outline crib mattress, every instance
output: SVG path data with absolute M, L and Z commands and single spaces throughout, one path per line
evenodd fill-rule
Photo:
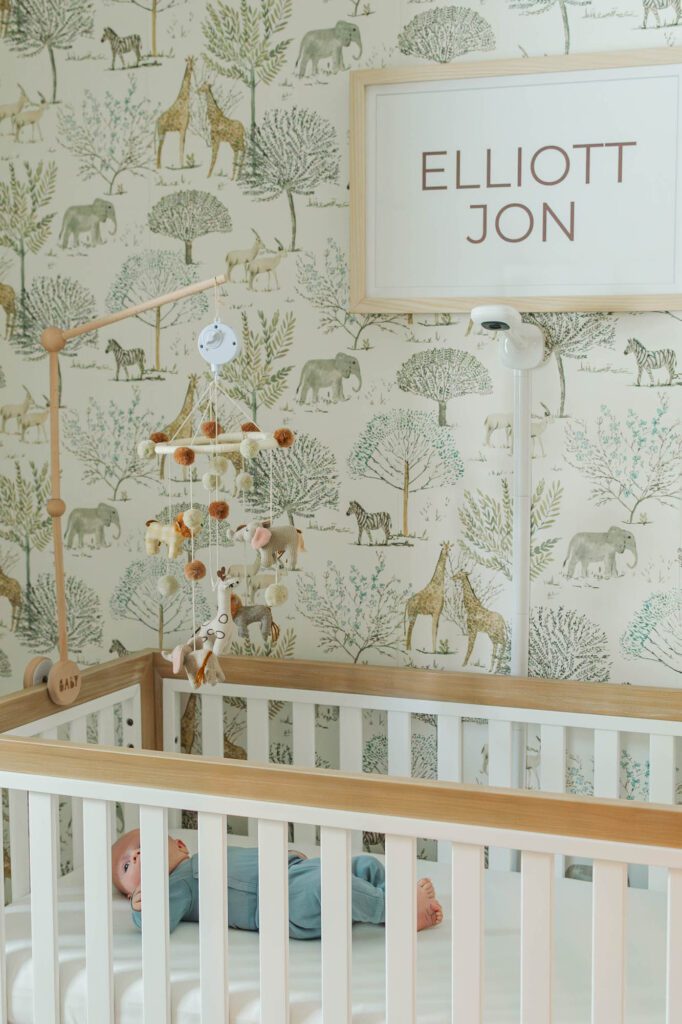
M 519 977 L 520 875 L 486 871 L 486 1024 L 517 1024 L 519 1017 Z M 627 961 L 626 1024 L 664 1024 L 665 942 L 665 894 L 632 889 L 627 893 Z M 556 937 L 555 1024 L 590 1024 L 591 885 L 581 881 L 559 880 L 556 889 Z M 447 917 L 443 926 L 418 935 L 418 1024 L 440 1024 L 449 1019 L 450 991 L 450 937 L 448 925 L 452 912 L 447 865 L 418 862 L 418 875 L 433 877 Z M 61 1024 L 87 1024 L 82 870 L 59 880 L 59 950 L 62 1009 Z M 140 933 L 133 927 L 127 899 L 114 895 L 115 1020 L 120 1024 L 143 1024 Z M 356 1024 L 382 1024 L 384 1020 L 384 929 L 358 924 L 353 929 L 353 1019 Z M 10 1024 L 35 1024 L 32 1005 L 33 975 L 30 941 L 30 906 L 27 898 L 6 907 L 7 973 Z M 181 923 L 170 938 L 172 1024 L 200 1024 L 198 924 Z M 229 930 L 230 1024 L 259 1024 L 259 994 L 258 934 Z M 290 941 L 290 973 L 291 1024 L 322 1024 L 320 1001 L 320 943 Z M 181 832 L 192 852 L 196 849 L 196 832 Z

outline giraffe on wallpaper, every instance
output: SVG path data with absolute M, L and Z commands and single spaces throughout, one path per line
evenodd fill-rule
M 192 74 L 195 61 L 193 57 L 189 56 L 185 60 L 186 65 L 179 93 L 171 106 L 158 117 L 156 124 L 156 132 L 158 143 L 156 165 L 157 169 L 161 168 L 162 149 L 166 134 L 170 132 L 179 132 L 179 166 L 184 167 L 185 140 L 190 120 L 190 91 Z
M 466 620 L 468 639 L 468 644 L 463 666 L 467 665 L 472 652 L 478 632 L 483 632 L 488 635 L 492 643 L 492 653 L 490 667 L 491 673 L 498 665 L 503 654 L 507 636 L 507 627 L 502 615 L 492 610 L 485 608 L 476 596 L 471 585 L 468 572 L 461 570 L 453 575 L 453 581 L 461 583 Z
M 447 542 L 442 542 L 441 551 L 433 575 L 427 586 L 409 597 L 405 607 L 405 618 L 407 622 L 406 649 L 410 651 L 413 628 L 418 615 L 430 615 L 432 619 L 432 649 L 436 653 L 438 626 L 444 604 L 445 578 L 446 561 L 451 545 Z

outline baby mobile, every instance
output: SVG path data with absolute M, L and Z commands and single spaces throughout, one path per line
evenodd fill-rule
M 188 640 L 162 655 L 172 663 L 174 673 L 184 670 L 193 687 L 225 680 L 218 657 L 228 653 L 235 635 L 248 640 L 250 625 L 258 624 L 266 648 L 278 640 L 279 632 L 270 609 L 287 602 L 288 590 L 280 581 L 281 557 L 286 553 L 289 567 L 295 569 L 299 551 L 304 550 L 301 532 L 291 526 L 272 527 L 272 450 L 293 446 L 295 433 L 284 427 L 267 434 L 255 422 L 245 421 L 238 432 L 225 432 L 220 421 L 226 406 L 233 406 L 241 417 L 248 415 L 221 386 L 218 369 L 236 358 L 242 346 L 233 330 L 219 320 L 216 288 L 214 320 L 198 336 L 198 353 L 209 364 L 212 378 L 172 437 L 157 431 L 139 445 L 138 455 L 151 459 L 159 456 L 168 468 L 166 478 L 168 501 L 168 523 L 152 519 L 146 522 L 145 543 L 147 555 L 157 555 L 165 544 L 169 562 L 185 554 L 189 543 L 190 558 L 183 571 L 192 588 L 192 634 Z M 270 518 L 230 528 L 227 521 L 230 511 L 225 490 L 226 473 L 231 462 L 236 469 L 236 490 L 243 494 L 253 489 L 254 479 L 247 465 L 256 458 L 269 458 Z M 244 603 L 236 591 L 242 582 L 246 603 L 249 599 L 250 580 L 244 564 L 241 582 L 239 575 L 229 575 L 221 562 L 221 528 L 225 544 L 237 539 L 251 546 L 259 555 L 261 568 L 274 567 L 274 576 L 265 577 L 264 604 Z M 195 538 L 204 526 L 201 510 L 194 505 L 194 467 L 205 460 L 201 483 L 208 493 L 208 566 L 195 555 Z M 218 605 L 214 617 L 196 626 L 196 585 L 208 575 Z M 173 473 L 170 455 L 176 464 L 188 470 L 188 507 L 173 518 Z M 177 576 L 168 572 L 158 580 L 158 589 L 163 597 L 169 597 L 181 587 Z M 181 437 L 183 431 L 198 421 L 199 431 Z

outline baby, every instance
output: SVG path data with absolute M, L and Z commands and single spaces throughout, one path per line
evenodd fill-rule
M 310 858 L 292 849 L 288 856 L 289 902 L 289 935 L 298 939 L 313 939 L 321 936 L 320 858 Z M 228 897 L 228 927 L 254 931 L 259 930 L 258 889 L 258 848 L 229 846 L 227 851 Z M 199 867 L 197 854 L 192 856 L 184 842 L 169 836 L 169 915 L 171 932 L 183 920 L 198 922 L 199 901 L 198 896 Z M 385 923 L 385 872 L 380 862 L 372 856 L 362 855 L 352 858 L 352 919 L 354 923 Z M 115 887 L 130 899 L 134 924 L 140 929 L 142 902 L 140 832 L 134 829 L 120 837 L 112 846 L 112 876 Z M 432 927 L 442 922 L 443 912 L 430 879 L 421 879 L 417 884 L 417 931 Z

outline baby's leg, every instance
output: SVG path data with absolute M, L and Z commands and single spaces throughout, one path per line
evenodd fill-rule
M 354 922 L 373 923 L 377 924 L 385 922 L 385 871 L 383 865 L 374 857 L 367 855 L 360 855 L 352 859 L 352 918 Z M 442 907 L 435 897 L 435 890 L 430 879 L 421 879 L 417 884 L 417 931 L 438 925 L 443 919 Z

